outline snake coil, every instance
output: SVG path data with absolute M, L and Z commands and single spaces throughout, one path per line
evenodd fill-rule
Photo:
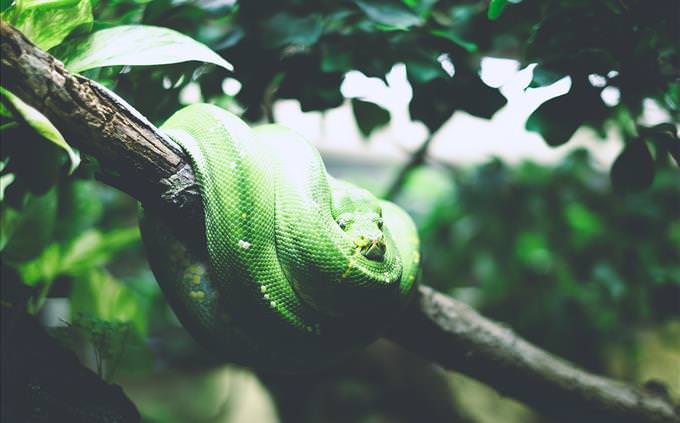
M 371 342 L 382 328 L 391 321 L 412 295 L 418 271 L 418 237 L 412 220 L 402 209 L 389 202 L 379 200 L 367 191 L 329 176 L 316 149 L 296 133 L 278 125 L 268 125 L 251 129 L 236 116 L 213 105 L 195 104 L 179 110 L 161 127 L 188 155 L 201 193 L 205 222 L 205 246 L 191 247 L 174 234 L 159 216 L 146 209 L 141 221 L 142 235 L 153 272 L 180 321 L 196 339 L 230 361 L 254 367 L 283 371 L 310 369 L 331 363 L 357 347 Z

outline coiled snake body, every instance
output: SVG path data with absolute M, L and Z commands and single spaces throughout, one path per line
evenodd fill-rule
M 188 155 L 198 183 L 203 203 L 205 222 L 205 247 L 193 248 L 178 239 L 160 218 L 147 211 L 142 220 L 142 233 L 153 272 L 177 315 L 189 332 L 202 343 L 220 352 L 225 359 L 241 364 L 274 370 L 289 371 L 314 368 L 332 362 L 358 346 L 371 342 L 410 298 L 418 272 L 418 237 L 413 223 L 405 212 L 392 203 L 379 200 L 367 191 L 329 176 L 316 149 L 299 135 L 278 125 L 268 125 L 251 129 L 237 117 L 215 106 L 198 103 L 179 110 L 161 127 Z

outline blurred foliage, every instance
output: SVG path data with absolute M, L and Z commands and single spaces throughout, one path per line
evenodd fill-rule
M 571 91 L 540 106 L 527 121 L 527 128 L 539 132 L 550 146 L 566 143 L 580 126 L 589 126 L 602 136 L 609 127 L 617 128 L 626 143 L 652 143 L 664 154 L 671 150 L 680 159 L 680 141 L 664 142 L 656 132 L 643 135 L 638 127 L 644 99 L 652 99 L 675 119 L 679 116 L 678 80 L 680 73 L 677 39 L 680 17 L 674 0 L 589 2 L 581 0 L 525 1 L 461 1 L 411 0 L 407 1 L 367 0 L 348 2 L 287 0 L 283 1 L 234 3 L 227 1 L 179 2 L 156 0 L 143 4 L 121 1 L 98 6 L 102 23 L 137 23 L 171 27 L 212 47 L 235 65 L 233 76 L 243 84 L 234 99 L 220 90 L 226 71 L 184 65 L 152 72 L 135 68 L 113 77 L 117 91 L 157 122 L 180 106 L 179 91 L 194 81 L 200 85 L 203 100 L 231 106 L 252 122 L 264 118 L 276 99 L 292 98 L 299 100 L 303 111 L 325 110 L 339 106 L 344 101 L 339 89 L 345 71 L 358 70 L 370 77 L 384 78 L 395 63 L 404 63 L 414 95 L 409 107 L 413 119 L 423 121 L 433 133 L 457 110 L 488 119 L 507 102 L 498 89 L 487 86 L 479 76 L 482 57 L 514 58 L 523 67 L 536 63 L 531 87 L 547 85 L 567 76 L 572 80 Z M 613 179 L 633 189 L 646 185 L 651 175 L 644 156 L 641 162 L 623 162 L 628 177 Z M 363 135 L 389 117 L 370 107 L 357 107 L 353 109 Z M 607 88 L 620 91 L 620 101 L 614 106 L 605 105 L 600 94 Z
M 66 36 L 78 29 L 89 31 L 93 25 L 92 4 L 89 0 L 19 0 L 2 12 L 2 18 L 11 23 L 43 50 L 47 50 L 61 43 Z
M 457 110 L 488 119 L 507 103 L 499 88 L 486 85 L 480 77 L 480 62 L 485 57 L 511 58 L 524 67 L 535 64 L 530 87 L 542 87 L 569 76 L 571 91 L 542 103 L 526 121 L 526 129 L 538 132 L 551 147 L 566 144 L 580 127 L 587 126 L 601 136 L 612 129 L 621 136 L 622 150 L 608 175 L 594 168 L 586 151 L 577 151 L 556 167 L 527 163 L 512 168 L 496 160 L 476 168 L 453 171 L 420 167 L 426 151 L 397 179 L 405 184 L 396 200 L 407 207 L 417 221 L 422 237 L 425 282 L 473 304 L 540 345 L 596 370 L 608 371 L 607 354 L 612 345 L 639 344 L 638 330 L 680 317 L 680 194 L 677 166 L 680 150 L 676 124 L 680 102 L 678 40 L 680 13 L 674 0 L 641 1 L 529 0 L 358 0 L 346 2 L 287 0 L 265 2 L 142 0 L 2 0 L 1 16 L 67 65 L 115 91 L 157 124 L 188 102 L 202 99 L 226 108 L 253 122 L 272 118 L 273 103 L 280 99 L 298 99 L 303 111 L 332 109 L 346 102 L 339 88 L 348 70 L 383 79 L 396 63 L 404 63 L 413 94 L 409 107 L 412 119 L 422 121 L 433 135 Z M 53 331 L 61 341 L 84 354 L 90 348 L 101 377 L 110 379 L 148 372 L 214 366 L 217 360 L 195 347 L 166 305 L 144 259 L 136 222 L 136 203 L 125 195 L 90 180 L 99 167 L 91 157 L 82 159 L 42 113 L 23 103 L 3 86 L 0 107 L 0 250 L 2 254 L 3 300 L 40 314 L 48 297 L 68 297 L 70 309 L 63 326 Z M 283 381 L 276 401 L 280 411 L 292 410 L 315 422 L 345 415 L 359 422 L 452 420 L 448 402 L 427 408 L 429 398 L 451 397 L 434 376 L 393 353 L 382 351 L 378 360 L 351 363 L 324 381 L 307 380 L 304 397 L 291 399 L 290 381 Z M 360 132 L 366 137 L 390 122 L 390 112 L 364 98 L 350 101 Z M 642 119 L 643 101 L 653 100 L 669 117 L 669 122 L 648 126 Z M 396 417 L 390 399 L 401 394 L 406 409 L 417 393 L 428 392 L 414 415 L 408 409 Z M 148 420 L 166 421 L 169 408 L 158 407 L 160 400 L 148 406 Z M 601 96 L 605 88 L 619 91 L 619 102 L 606 105 Z M 227 402 L 214 416 L 230 414 Z
M 671 120 L 678 118 L 680 63 L 677 40 L 680 17 L 674 0 L 641 1 L 527 0 L 504 1 L 368 0 L 342 2 L 289 0 L 264 2 L 137 0 L 93 1 L 93 14 L 88 1 L 57 1 L 35 2 L 23 0 L 5 10 L 2 17 L 16 24 L 35 40 L 52 37 L 52 41 L 42 46 L 69 63 L 84 62 L 71 56 L 90 45 L 96 51 L 87 67 L 73 65 L 77 71 L 93 66 L 172 63 L 188 59 L 221 64 L 225 69 L 193 62 L 153 68 L 108 67 L 85 72 L 112 88 L 158 124 L 182 105 L 181 90 L 191 84 L 199 86 L 202 99 L 239 111 L 247 120 L 256 121 L 271 115 L 270 110 L 276 99 L 292 98 L 299 100 L 303 111 L 333 109 L 344 102 L 339 87 L 347 70 L 358 70 L 369 76 L 383 78 L 396 63 L 404 63 L 414 95 L 409 107 L 413 119 L 422 121 L 434 133 L 457 109 L 487 119 L 507 102 L 498 89 L 486 85 L 479 76 L 482 57 L 511 58 L 523 67 L 536 63 L 531 87 L 545 86 L 567 76 L 572 82 L 570 91 L 541 105 L 527 120 L 527 129 L 539 132 L 550 146 L 566 143 L 580 126 L 588 126 L 603 136 L 609 127 L 617 128 L 626 144 L 652 145 L 662 154 L 672 153 L 680 160 L 680 144 L 674 131 L 672 141 L 639 125 L 645 99 L 651 99 L 669 113 Z M 621 160 L 624 176 L 613 181 L 635 190 L 648 185 L 654 169 L 645 154 L 636 154 L 636 160 Z M 376 107 L 356 102 L 353 109 L 363 135 L 390 119 Z M 234 72 L 201 46 L 182 44 L 179 40 L 152 33 L 170 28 L 201 42 L 234 64 Z M 243 84 L 239 92 L 226 94 L 221 86 L 228 75 Z M 619 90 L 619 102 L 608 105 L 602 99 L 603 90 Z M 49 18 L 54 20 L 51 25 L 24 25 L 29 16 L 31 22 Z M 55 25 L 65 16 L 70 18 L 68 25 Z M 171 56 L 185 54 L 195 55 L 190 59 Z M 131 41 L 136 48 L 126 49 Z
M 472 303 L 488 315 L 511 326 L 540 345 L 589 367 L 600 370 L 604 367 L 602 349 L 612 342 L 627 343 L 638 329 L 680 315 L 680 190 L 677 169 L 667 165 L 660 168 L 652 186 L 641 193 L 612 192 L 606 175 L 594 168 L 587 151 L 578 149 L 556 167 L 544 167 L 528 161 L 513 169 L 496 160 L 477 168 L 450 173 L 426 168 L 412 173 L 399 199 L 417 219 L 422 238 L 424 279 L 427 283 Z M 422 186 L 441 187 L 433 194 L 423 192 Z

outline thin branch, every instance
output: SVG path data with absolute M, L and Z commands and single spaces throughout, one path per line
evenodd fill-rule
M 587 373 L 541 350 L 518 337 L 508 329 L 481 316 L 465 305 L 425 287 L 420 287 L 417 298 L 386 337 L 448 369 L 461 372 L 486 383 L 504 394 L 521 400 L 546 414 L 565 421 L 632 422 L 680 422 L 680 414 L 668 399 L 612 380 Z M 1 67 L 3 85 L 49 118 L 74 146 L 97 158 L 108 172 L 118 175 L 117 186 L 145 203 L 156 203 L 174 215 L 195 218 L 200 214 L 200 201 L 191 169 L 182 154 L 150 123 L 114 94 L 87 79 L 65 71 L 61 63 L 35 47 L 21 33 L 2 22 Z
M 434 137 L 434 134 L 430 134 L 423 142 L 416 151 L 412 153 L 407 163 L 402 166 L 397 173 L 394 179 L 384 194 L 384 199 L 394 199 L 401 190 L 406 180 L 410 173 L 424 163 L 427 151 Z

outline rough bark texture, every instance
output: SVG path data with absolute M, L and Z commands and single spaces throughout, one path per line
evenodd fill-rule
M 482 316 L 466 305 L 423 285 L 419 291 L 418 299 L 402 317 L 397 329 L 386 336 L 402 346 L 448 369 L 460 372 L 487 384 L 503 394 L 525 402 L 537 410 L 560 421 L 575 422 L 588 421 L 620 423 L 627 422 L 679 422 L 680 416 L 667 400 L 622 383 L 588 373 L 540 349 L 519 337 L 511 330 Z
M 448 369 L 460 372 L 486 383 L 505 395 L 518 399 L 540 411 L 561 421 L 634 422 L 680 422 L 680 412 L 665 398 L 619 382 L 587 373 L 541 350 L 518 337 L 512 331 L 481 316 L 464 304 L 425 287 L 420 287 L 417 298 L 403 315 L 401 324 L 386 337 Z M 38 49 L 17 31 L 3 22 L 0 27 L 2 36 L 1 53 L 2 85 L 47 116 L 74 146 L 99 160 L 114 185 L 148 204 L 155 203 L 181 218 L 189 217 L 200 224 L 200 199 L 195 188 L 194 176 L 182 153 L 162 134 L 138 113 L 117 96 L 90 80 L 67 72 L 59 61 Z
M 2 84 L 27 103 L 42 112 L 60 131 L 69 142 L 85 153 L 97 159 L 105 173 L 102 177 L 115 186 L 145 203 L 178 208 L 184 213 L 194 213 L 200 200 L 194 187 L 194 176 L 180 149 L 176 147 L 145 118 L 114 93 L 94 81 L 66 71 L 62 63 L 34 46 L 20 33 L 3 21 L 1 25 L 2 37 L 1 58 Z

